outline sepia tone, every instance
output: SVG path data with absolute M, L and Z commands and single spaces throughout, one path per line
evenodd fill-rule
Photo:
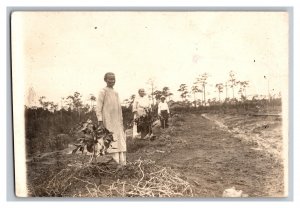
M 260 197 L 288 197 L 288 126 L 289 12 L 185 12 L 99 12 L 13 12 L 11 25 L 15 169 L 16 195 L 20 197 L 171 197 L 198 198 L 241 197 L 245 198 Z M 115 77 L 114 91 L 120 100 L 124 131 L 126 138 L 126 165 L 116 162 L 97 138 L 99 124 L 98 105 L 101 91 L 107 84 L 104 75 L 111 71 Z M 135 135 L 135 126 L 141 122 L 134 113 L 134 107 L 142 88 L 150 104 L 145 112 L 147 127 L 145 134 Z M 169 112 L 165 121 L 159 109 L 162 102 L 166 102 Z M 109 131 L 102 131 L 102 139 L 113 135 Z M 92 150 L 88 151 L 91 139 L 93 141 Z M 96 153 L 96 147 L 101 147 L 101 154 Z

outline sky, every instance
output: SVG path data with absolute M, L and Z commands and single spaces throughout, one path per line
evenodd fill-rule
M 44 95 L 49 101 L 60 103 L 61 98 L 72 94 L 76 91 L 83 95 L 83 100 L 87 102 L 89 95 L 93 94 L 97 96 L 99 90 L 105 86 L 103 77 L 106 72 L 114 72 L 116 76 L 116 83 L 115 88 L 119 93 L 121 101 L 136 93 L 139 88 L 144 88 L 149 92 L 149 87 L 146 83 L 149 78 L 154 79 L 156 88 L 161 89 L 165 86 L 169 87 L 174 94 L 173 100 L 179 99 L 178 89 L 180 84 L 187 84 L 190 88 L 198 76 L 204 73 L 208 73 L 207 98 L 218 97 L 215 84 L 227 82 L 231 70 L 235 72 L 237 80 L 250 82 L 247 91 L 248 95 L 262 94 L 267 96 L 268 90 L 273 94 L 287 94 L 288 72 L 288 13 L 284 12 L 144 12 L 14 12 L 12 18 L 12 50 L 13 84 L 22 86 L 14 89 L 22 91 L 25 101 L 28 96 L 29 89 L 34 89 L 35 100 Z M 225 93 L 220 97 L 224 99 Z

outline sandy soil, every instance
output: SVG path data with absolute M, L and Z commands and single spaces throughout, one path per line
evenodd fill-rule
M 171 120 L 171 125 L 168 129 L 162 130 L 158 128 L 154 129 L 159 137 L 153 141 L 143 140 L 133 140 L 130 135 L 130 131 L 127 131 L 128 135 L 128 160 L 133 161 L 140 158 L 154 160 L 159 165 L 169 167 L 178 172 L 191 184 L 195 197 L 221 197 L 224 190 L 234 186 L 237 190 L 241 190 L 250 197 L 280 197 L 284 195 L 284 170 L 281 157 L 282 147 L 281 120 L 275 117 L 252 117 L 225 115 L 208 114 L 204 115 L 188 114 L 173 117 Z M 69 150 L 66 150 L 54 153 L 47 157 L 36 158 L 28 161 L 28 179 L 31 184 L 38 183 L 38 178 L 49 172 L 49 167 L 52 166 L 51 172 L 58 170 L 62 163 L 61 159 L 65 158 L 66 162 L 80 162 L 80 155 L 73 156 L 71 155 L 66 156 Z
M 241 190 L 250 197 L 278 197 L 284 195 L 283 166 L 282 161 L 279 156 L 282 145 L 281 123 L 280 119 L 264 117 L 252 117 L 225 115 L 219 115 L 207 114 L 203 116 L 199 115 L 190 114 L 183 116 L 183 121 L 177 122 L 172 121 L 172 126 L 163 133 L 157 144 L 148 145 L 135 154 L 129 155 L 129 157 L 137 157 L 152 158 L 160 164 L 166 166 L 170 166 L 185 175 L 188 181 L 193 185 L 195 197 L 221 197 L 224 190 L 233 186 L 238 190 Z M 240 126 L 240 132 L 231 130 Z M 165 145 L 158 146 L 163 140 Z M 268 134 L 268 131 L 272 129 L 272 134 Z M 249 132 L 245 132 L 247 128 Z M 262 142 L 265 138 L 266 142 Z M 265 128 L 266 125 L 270 127 Z

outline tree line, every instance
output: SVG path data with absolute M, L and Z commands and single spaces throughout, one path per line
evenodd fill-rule
M 238 86 L 238 93 L 240 96 L 240 100 L 243 101 L 247 100 L 247 95 L 246 91 L 249 86 L 249 81 L 245 81 L 237 80 L 236 75 L 233 71 L 230 71 L 228 80 L 224 83 L 216 83 L 214 87 L 215 87 L 218 93 L 218 98 L 207 99 L 207 87 L 209 75 L 210 74 L 206 73 L 201 74 L 197 77 L 190 90 L 189 89 L 187 85 L 188 84 L 180 84 L 178 91 L 180 92 L 180 96 L 183 102 L 188 102 L 188 99 L 192 94 L 193 98 L 193 105 L 195 106 L 202 105 L 200 106 L 213 105 L 218 103 L 222 103 L 221 96 L 225 89 L 226 96 L 223 102 L 236 102 L 239 100 L 238 99 L 235 91 Z M 232 94 L 231 98 L 229 95 L 229 89 L 231 89 L 232 93 Z M 201 99 L 197 99 L 197 94 L 201 94 Z
M 190 105 L 195 107 L 204 106 L 219 105 L 224 103 L 229 104 L 248 102 L 251 100 L 255 102 L 257 100 L 264 99 L 266 98 L 261 98 L 257 95 L 250 97 L 248 96 L 247 91 L 250 84 L 249 80 L 238 80 L 235 72 L 230 70 L 227 81 L 223 82 L 216 83 L 214 86 L 217 96 L 207 99 L 209 92 L 207 88 L 209 81 L 209 74 L 205 72 L 197 77 L 191 87 L 184 83 L 180 84 L 178 90 L 181 100 L 176 103 L 183 103 L 186 105 Z M 161 96 L 166 97 L 168 102 L 172 101 L 173 94 L 168 86 L 163 87 L 161 90 L 156 88 L 155 80 L 152 78 L 147 81 L 149 88 L 149 98 L 152 102 L 153 107 L 159 101 Z M 135 97 L 134 93 L 129 98 L 124 100 L 124 102 L 127 106 L 131 105 Z M 267 98 L 270 103 L 275 98 L 268 92 Z M 225 93 L 225 98 L 221 100 L 221 96 Z M 279 99 L 281 99 L 281 95 L 279 92 Z
M 210 75 L 207 73 L 200 74 L 195 80 L 190 89 L 187 84 L 181 83 L 177 91 L 180 93 L 181 101 L 173 101 L 173 94 L 168 86 L 165 86 L 160 89 L 157 88 L 154 79 L 149 79 L 147 83 L 149 87 L 149 98 L 152 102 L 153 109 L 157 109 L 156 108 L 161 96 L 164 96 L 173 112 L 180 111 L 194 111 L 201 112 L 210 110 L 226 112 L 229 109 L 241 109 L 244 111 L 249 109 L 256 110 L 275 108 L 277 106 L 279 109 L 281 105 L 281 98 L 274 98 L 269 94 L 268 99 L 261 99 L 256 95 L 249 99 L 247 95 L 247 89 L 249 86 L 249 81 L 242 80 L 238 80 L 234 72 L 230 71 L 228 79 L 225 83 L 216 83 L 214 86 L 217 92 L 218 96 L 211 99 L 207 99 L 208 92 L 207 87 Z M 38 98 L 39 106 L 25 106 L 25 126 L 27 138 L 39 137 L 39 134 L 48 136 L 67 132 L 78 123 L 90 119 L 97 121 L 95 110 L 96 102 L 96 96 L 89 94 L 88 102 L 84 103 L 81 95 L 77 90 L 72 94 L 61 98 L 60 105 L 48 100 L 44 95 Z M 124 100 L 122 107 L 124 127 L 129 128 L 132 124 L 133 117 L 132 110 L 132 104 L 136 96 L 132 94 L 129 98 Z M 225 93 L 225 99 L 221 99 L 222 93 Z

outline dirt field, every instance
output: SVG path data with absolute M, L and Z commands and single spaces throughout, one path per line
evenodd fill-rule
M 188 182 L 192 188 L 194 197 L 221 197 L 224 190 L 234 186 L 237 190 L 241 190 L 250 197 L 279 197 L 284 195 L 284 171 L 281 157 L 282 149 L 281 118 L 274 116 L 252 116 L 207 114 L 203 115 L 189 114 L 172 116 L 171 125 L 167 130 L 162 130 L 158 128 L 154 129 L 155 133 L 159 135 L 154 141 L 142 140 L 133 140 L 130 135 L 131 131 L 127 131 L 128 136 L 127 141 L 128 150 L 127 157 L 128 161 L 142 160 L 149 159 L 155 161 L 158 166 L 165 167 L 169 167 L 174 171 L 179 173 L 182 179 Z M 33 187 L 41 182 L 46 175 L 55 172 L 59 172 L 65 165 L 82 161 L 82 155 L 67 155 L 68 149 L 52 153 L 41 157 L 28 160 L 28 180 L 31 187 Z

